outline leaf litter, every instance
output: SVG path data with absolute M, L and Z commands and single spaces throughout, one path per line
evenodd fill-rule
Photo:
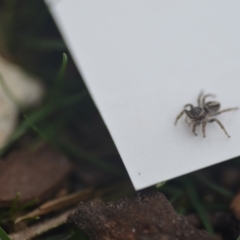
M 198 230 L 193 226 L 182 216 L 178 215 L 164 195 L 158 192 L 148 192 L 146 193 L 138 193 L 133 196 L 118 200 L 119 201 L 105 203 L 101 201 L 89 202 L 79 204 L 77 210 L 68 217 L 68 222 L 77 224 L 76 225 L 81 229 L 87 233 L 91 240 L 136 240 L 151 240 L 155 239 L 162 240 L 172 240 L 176 239 L 187 240 L 216 240 L 219 239 L 202 230 Z

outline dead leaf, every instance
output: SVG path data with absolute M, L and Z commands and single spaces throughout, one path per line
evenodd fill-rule
M 10 206 L 18 193 L 20 195 L 19 202 L 19 206 L 32 200 L 36 199 L 40 202 L 47 199 L 55 194 L 60 189 L 68 175 L 72 172 L 73 168 L 72 163 L 57 151 L 45 145 L 33 151 L 23 150 L 17 150 L 13 151 L 5 158 L 0 163 L 0 206 L 3 207 Z
M 80 203 L 75 213 L 70 215 L 68 221 L 76 224 L 77 226 L 88 234 L 91 240 L 109 240 L 148 240 L 152 239 L 163 240 L 172 240 L 176 239 L 187 240 L 215 240 L 217 239 L 206 232 L 202 230 L 197 229 L 187 222 L 185 218 L 177 214 L 171 205 L 161 193 L 157 192 L 153 192 L 149 193 L 139 193 L 132 197 L 122 199 L 115 202 L 111 202 L 105 203 L 101 201 L 90 202 L 84 203 Z

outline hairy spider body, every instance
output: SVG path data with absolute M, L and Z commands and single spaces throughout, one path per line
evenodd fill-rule
M 189 111 L 185 110 L 185 112 L 187 116 L 188 117 L 193 121 L 203 121 L 201 120 L 205 119 L 206 115 L 206 112 L 204 111 L 205 110 L 199 107 L 195 107 L 193 108 Z
M 207 123 L 209 123 L 216 122 L 221 128 L 228 137 L 230 137 L 223 125 L 217 118 L 213 118 L 213 117 L 222 113 L 238 109 L 238 107 L 225 109 L 226 110 L 219 111 L 220 107 L 220 103 L 213 101 L 205 102 L 207 97 L 213 97 L 215 96 L 211 94 L 207 94 L 203 96 L 203 92 L 201 92 L 198 98 L 198 105 L 199 106 L 195 107 L 191 104 L 186 104 L 183 109 L 177 117 L 175 121 L 175 125 L 176 125 L 178 120 L 184 115 L 184 112 L 186 114 L 186 118 L 185 120 L 189 127 L 190 126 L 192 125 L 192 132 L 197 136 L 196 132 L 196 127 L 201 125 L 202 123 L 202 129 L 203 137 L 205 137 L 205 130 Z M 190 121 L 192 122 L 188 123 L 188 119 L 192 120 Z M 186 108 L 190 108 L 189 110 Z

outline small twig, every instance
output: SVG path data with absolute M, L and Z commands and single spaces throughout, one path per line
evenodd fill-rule
M 68 216 L 76 210 L 77 209 L 73 208 L 71 209 L 66 211 L 48 220 L 42 222 L 31 227 L 27 228 L 27 230 L 21 231 L 17 233 L 9 235 L 9 237 L 13 240 L 29 240 L 46 232 L 51 229 L 58 227 L 61 225 L 65 224 Z
M 64 209 L 64 208 L 78 204 L 79 202 L 88 200 L 92 195 L 93 193 L 93 189 L 88 188 L 81 191 L 75 192 L 71 194 L 67 195 L 51 200 L 48 201 L 41 205 L 36 209 L 22 216 L 19 217 L 15 220 L 15 224 L 16 223 L 20 222 L 26 219 L 39 217 L 40 215 L 44 215 L 51 212 Z

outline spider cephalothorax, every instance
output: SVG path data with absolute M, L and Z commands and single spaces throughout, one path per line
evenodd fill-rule
M 237 110 L 238 108 L 239 107 L 224 109 L 226 110 L 219 111 L 220 107 L 220 103 L 213 101 L 205 102 L 206 98 L 209 97 L 214 97 L 214 95 L 210 94 L 204 95 L 204 97 L 202 92 L 201 92 L 198 98 L 198 105 L 199 106 L 195 107 L 191 104 L 186 104 L 181 112 L 177 117 L 175 121 L 176 126 L 177 122 L 183 115 L 185 112 L 186 116 L 185 121 L 189 126 L 193 125 L 192 128 L 193 133 L 197 136 L 196 132 L 196 127 L 201 125 L 202 123 L 202 130 L 204 138 L 205 136 L 205 128 L 207 124 L 207 123 L 211 123 L 214 122 L 218 123 L 221 128 L 225 133 L 228 137 L 230 137 L 226 130 L 222 124 L 217 118 L 212 118 L 215 116 L 228 111 Z M 192 120 L 190 121 L 192 122 L 188 123 L 188 119 Z

